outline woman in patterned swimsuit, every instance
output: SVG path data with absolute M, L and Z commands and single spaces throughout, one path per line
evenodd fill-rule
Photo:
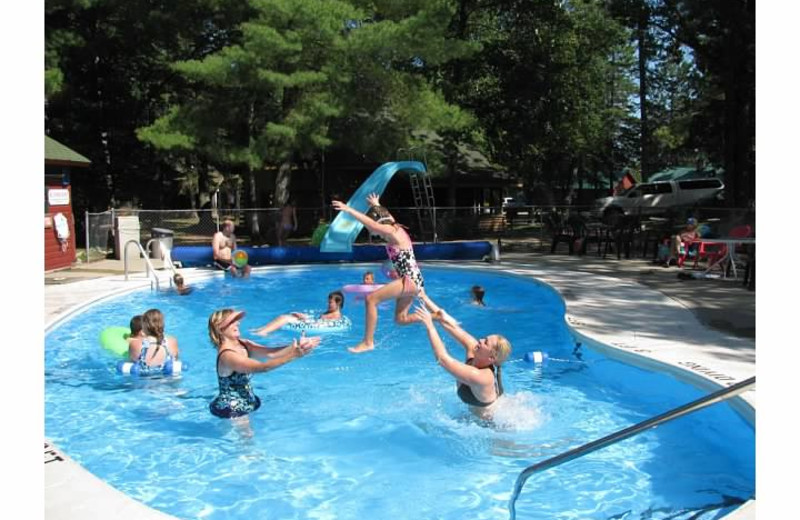
M 211 413 L 220 418 L 232 418 L 243 417 L 247 422 L 247 414 L 258 409 L 261 403 L 259 398 L 254 394 L 250 381 L 252 373 L 269 371 L 305 355 L 319 344 L 320 338 L 316 337 L 293 340 L 292 344 L 282 347 L 264 347 L 254 342 L 240 337 L 239 322 L 245 315 L 244 311 L 235 311 L 231 309 L 224 309 L 213 312 L 208 321 L 209 335 L 218 352 L 216 366 L 219 388 L 219 394 L 209 405 Z M 252 360 L 251 356 L 268 358 L 267 361 Z
M 414 298 L 419 297 L 435 314 L 441 310 L 425 295 L 423 277 L 414 255 L 412 242 L 404 227 L 398 224 L 386 208 L 380 205 L 378 195 L 373 193 L 366 197 L 370 208 L 366 215 L 340 201 L 334 200 L 332 204 L 334 209 L 348 213 L 365 226 L 372 234 L 380 236 L 387 242 L 386 251 L 398 275 L 397 279 L 370 293 L 365 298 L 366 322 L 363 340 L 349 351 L 358 353 L 374 349 L 374 334 L 376 329 L 378 304 L 385 300 L 396 299 L 395 322 L 401 325 L 406 325 L 417 321 L 417 317 L 407 314 Z

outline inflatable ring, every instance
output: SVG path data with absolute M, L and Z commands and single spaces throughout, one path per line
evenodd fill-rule
M 342 291 L 349 294 L 367 294 L 375 291 L 379 289 L 385 285 L 383 284 L 350 284 L 342 286 Z
M 340 332 L 350 330 L 352 323 L 345 315 L 341 318 L 333 320 L 329 319 L 312 319 L 294 322 L 286 325 L 287 328 L 300 331 L 312 331 L 317 333 Z
M 101 332 L 99 340 L 102 347 L 106 350 L 118 356 L 128 356 L 128 339 L 130 335 L 130 331 L 129 327 L 115 326 L 108 327 Z
M 118 374 L 125 375 L 141 376 L 158 375 L 177 375 L 189 368 L 186 364 L 178 360 L 169 359 L 162 365 L 150 367 L 143 366 L 137 362 L 125 361 L 120 361 L 117 365 L 116 369 Z
M 249 259 L 246 251 L 238 249 L 233 252 L 232 257 L 233 264 L 240 269 L 244 268 L 248 263 Z

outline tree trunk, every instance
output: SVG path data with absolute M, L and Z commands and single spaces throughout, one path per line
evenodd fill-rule
M 248 166 L 246 169 L 245 177 L 247 185 L 246 191 L 247 195 L 248 206 L 253 209 L 258 207 L 257 193 L 255 176 L 255 172 Z M 252 241 L 260 243 L 262 238 L 258 216 L 257 212 L 252 210 L 248 212 L 247 217 Z
M 738 31 L 730 30 L 727 37 L 728 63 L 724 81 L 725 100 L 724 133 L 724 163 L 727 204 L 732 207 L 742 208 L 755 199 L 753 170 L 750 157 L 754 152 L 755 127 L 753 114 L 754 100 L 754 86 L 749 79 L 753 71 L 748 70 L 748 62 L 752 50 L 747 47 L 753 43 L 751 38 L 745 37 Z M 737 10 L 741 7 L 751 8 L 750 3 L 732 2 L 726 6 L 732 11 L 728 15 L 731 20 L 743 21 L 748 19 L 748 14 Z M 745 23 L 733 24 L 749 34 Z
M 282 163 L 279 168 L 275 183 L 274 204 L 273 204 L 275 208 L 282 208 L 289 198 L 289 190 L 291 178 L 291 169 L 292 163 L 287 160 Z
M 648 88 L 648 76 L 647 69 L 648 51 L 646 43 L 649 23 L 649 14 L 647 6 L 644 1 L 640 6 L 640 10 L 637 28 L 638 50 L 639 89 L 640 111 L 640 162 L 642 174 L 642 181 L 648 180 L 652 168 L 649 155 L 650 151 L 650 132 L 648 116 L 649 116 L 647 104 Z

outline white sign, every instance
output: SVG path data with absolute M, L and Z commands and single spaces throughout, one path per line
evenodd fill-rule
M 60 206 L 69 205 L 70 201 L 69 196 L 69 189 L 48 189 L 48 204 L 51 206 Z

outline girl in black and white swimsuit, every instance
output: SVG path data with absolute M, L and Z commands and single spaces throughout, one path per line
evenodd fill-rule
M 398 278 L 366 296 L 365 301 L 366 313 L 364 337 L 359 344 L 348 349 L 352 352 L 358 353 L 374 349 L 374 336 L 377 324 L 377 305 L 384 300 L 396 299 L 395 323 L 405 325 L 418 321 L 416 317 L 408 315 L 414 298 L 419 297 L 434 313 L 440 309 L 425 295 L 423 276 L 416 261 L 411 240 L 404 227 L 398 224 L 386 208 L 380 205 L 378 195 L 374 193 L 366 197 L 370 208 L 366 215 L 340 201 L 332 201 L 334 209 L 348 213 L 365 226 L 372 234 L 382 237 L 387 243 L 386 248 L 389 258 L 392 262 Z

